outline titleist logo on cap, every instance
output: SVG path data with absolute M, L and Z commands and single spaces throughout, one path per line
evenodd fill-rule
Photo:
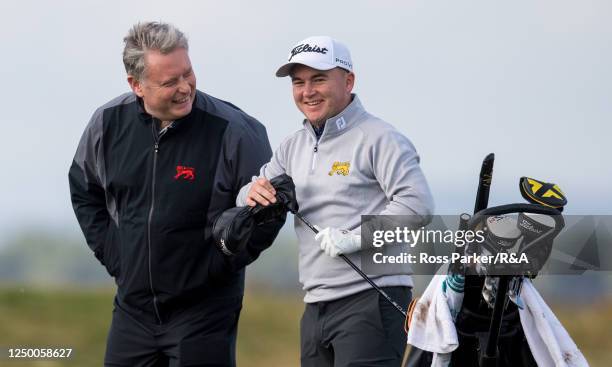
M 291 51 L 291 55 L 288 60 L 289 62 L 295 56 L 301 53 L 306 52 L 314 52 L 318 53 L 325 54 L 327 53 L 328 49 L 324 47 L 322 48 L 316 45 L 312 46 L 308 44 L 301 44 L 294 47 Z

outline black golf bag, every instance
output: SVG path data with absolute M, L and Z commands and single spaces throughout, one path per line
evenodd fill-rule
M 454 249 L 463 254 L 487 254 L 494 255 L 500 252 L 524 254 L 530 259 L 529 265 L 475 266 L 452 263 L 449 267 L 448 274 L 458 274 L 464 277 L 464 294 L 461 306 L 455 320 L 455 324 L 459 345 L 451 354 L 451 366 L 490 366 L 494 367 L 515 366 L 537 366 L 522 328 L 519 316 L 519 307 L 523 307 L 520 292 L 523 280 L 537 275 L 551 252 L 553 240 L 565 225 L 561 213 L 567 201 L 558 186 L 524 177 L 519 182 L 521 194 L 531 204 L 512 204 L 487 208 L 494 156 L 490 154 L 483 162 L 473 217 L 463 214 L 458 229 L 469 230 L 483 230 L 487 241 Z M 433 354 L 412 346 L 405 367 L 431 366 Z

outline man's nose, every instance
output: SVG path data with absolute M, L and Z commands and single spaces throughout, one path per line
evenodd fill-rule
M 315 89 L 311 83 L 305 83 L 304 90 L 304 95 L 307 97 L 312 96 L 316 93 Z

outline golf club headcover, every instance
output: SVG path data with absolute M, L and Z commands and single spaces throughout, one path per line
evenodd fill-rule
M 295 186 L 291 177 L 285 174 L 282 174 L 269 181 L 276 191 L 276 203 L 265 206 L 258 204 L 252 209 L 252 213 L 255 219 L 255 223 L 258 225 L 282 221 L 284 223 L 287 211 L 290 211 L 296 214 L 299 208 L 297 203 L 295 191 Z
M 247 245 L 256 226 L 271 224 L 282 226 L 286 219 L 287 210 L 296 213 L 299 209 L 296 198 L 295 186 L 291 177 L 285 174 L 272 178 L 270 182 L 276 191 L 277 202 L 267 206 L 263 206 L 258 204 L 253 208 L 248 206 L 231 208 L 223 212 L 215 221 L 213 225 L 213 237 L 215 244 L 222 253 L 228 256 L 232 256 L 244 250 Z
M 287 208 L 282 205 L 279 205 L 278 202 L 265 207 L 258 204 L 250 210 L 253 217 L 255 224 L 259 226 L 260 225 L 268 224 L 278 222 L 284 222 L 286 219 Z
M 255 221 L 251 211 L 252 207 L 237 207 L 231 208 L 223 212 L 215 221 L 213 225 L 213 238 L 216 246 L 222 253 L 228 256 L 232 256 L 244 250 L 250 238 L 255 226 Z
M 299 206 L 296 198 L 295 185 L 291 177 L 286 174 L 282 174 L 270 180 L 271 185 L 275 188 L 276 192 L 277 203 L 279 203 L 286 207 L 288 211 L 292 212 L 294 214 L 298 212 Z
M 561 190 L 559 186 L 553 183 L 548 183 L 531 178 L 525 177 L 521 177 L 519 181 L 519 187 L 521 195 L 529 202 L 534 204 L 538 204 L 556 209 L 560 212 L 562 212 L 564 207 L 567 203 L 567 200 L 564 194 Z

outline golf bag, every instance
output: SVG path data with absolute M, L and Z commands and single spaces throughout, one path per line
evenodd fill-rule
M 450 354 L 450 366 L 538 366 L 532 354 L 520 321 L 519 308 L 525 308 L 520 293 L 524 279 L 534 279 L 551 253 L 553 240 L 565 225 L 561 213 L 567 202 L 559 186 L 524 177 L 519 182 L 521 194 L 531 204 L 512 204 L 487 208 L 494 156 L 490 153 L 483 162 L 473 217 L 463 213 L 459 225 L 459 230 L 482 230 L 485 234 L 485 241 L 454 249 L 464 255 L 524 254 L 530 260 L 529 264 L 503 265 L 462 264 L 453 263 L 448 266 L 449 279 L 459 279 L 463 294 L 460 307 L 453 317 L 459 346 Z M 432 366 L 433 353 L 412 347 L 405 366 L 410 367 Z

